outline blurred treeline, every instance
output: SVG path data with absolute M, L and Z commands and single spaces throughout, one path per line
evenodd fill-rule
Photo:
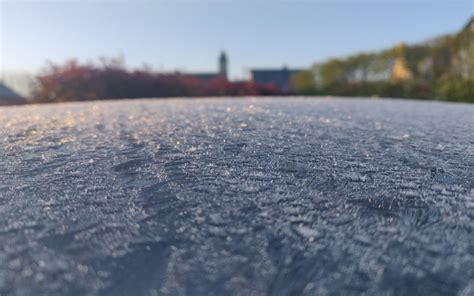
M 204 82 L 193 76 L 179 73 L 157 73 L 146 68 L 139 70 L 127 70 L 122 59 L 110 59 L 102 58 L 99 63 L 89 63 L 81 64 L 75 60 L 71 60 L 62 65 L 50 64 L 37 76 L 37 84 L 32 96 L 32 102 L 41 103 L 113 99 L 136 98 L 167 97 L 221 96 L 271 95 L 278 95 L 282 93 L 274 85 L 260 84 L 245 81 L 237 82 L 231 82 L 224 78 L 217 78 Z
M 332 59 L 323 63 L 314 65 L 310 70 L 301 72 L 295 75 L 292 82 L 295 93 L 305 95 L 366 96 L 429 99 L 470 102 L 474 102 L 474 17 L 459 33 L 436 38 L 420 44 L 409 45 L 401 44 L 394 47 L 380 52 L 359 54 L 340 59 Z

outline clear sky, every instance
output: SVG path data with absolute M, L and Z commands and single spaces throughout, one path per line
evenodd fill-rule
M 474 13 L 474 0 L 460 1 L 442 1 L 430 0 L 417 2 L 408 0 L 388 1 L 252 1 L 248 0 L 220 1 L 199 0 L 189 1 L 34 1 L 27 2 L 0 0 L 0 66 L 3 71 L 39 71 L 46 61 L 61 62 L 74 57 L 82 61 L 93 60 L 100 56 L 124 56 L 127 67 L 134 68 L 147 63 L 154 70 L 215 71 L 219 50 L 225 49 L 229 57 L 231 78 L 243 78 L 248 68 L 280 67 L 285 64 L 291 67 L 306 67 L 330 57 L 342 56 L 363 51 L 372 51 L 392 46 L 401 41 L 412 43 L 459 30 Z

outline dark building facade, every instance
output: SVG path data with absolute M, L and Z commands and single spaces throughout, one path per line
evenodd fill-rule
M 287 92 L 291 91 L 291 80 L 293 75 L 301 71 L 297 69 L 288 69 L 286 66 L 281 69 L 254 69 L 250 70 L 250 81 L 261 84 L 271 84 L 277 87 L 282 91 Z

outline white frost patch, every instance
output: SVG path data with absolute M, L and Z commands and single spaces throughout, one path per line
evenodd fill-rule
M 301 236 L 308 239 L 310 241 L 312 241 L 319 236 L 319 232 L 311 228 L 301 225 L 299 225 L 299 226 L 295 228 L 296 232 Z
M 420 198 L 421 196 L 418 192 L 411 190 L 405 190 L 400 192 L 401 195 L 409 198 Z

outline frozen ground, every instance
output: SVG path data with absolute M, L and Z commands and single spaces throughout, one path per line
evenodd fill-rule
M 131 101 L 0 108 L 0 295 L 359 295 L 474 295 L 474 105 L 402 101 L 301 99 L 269 100 L 270 99 L 210 100 Z

